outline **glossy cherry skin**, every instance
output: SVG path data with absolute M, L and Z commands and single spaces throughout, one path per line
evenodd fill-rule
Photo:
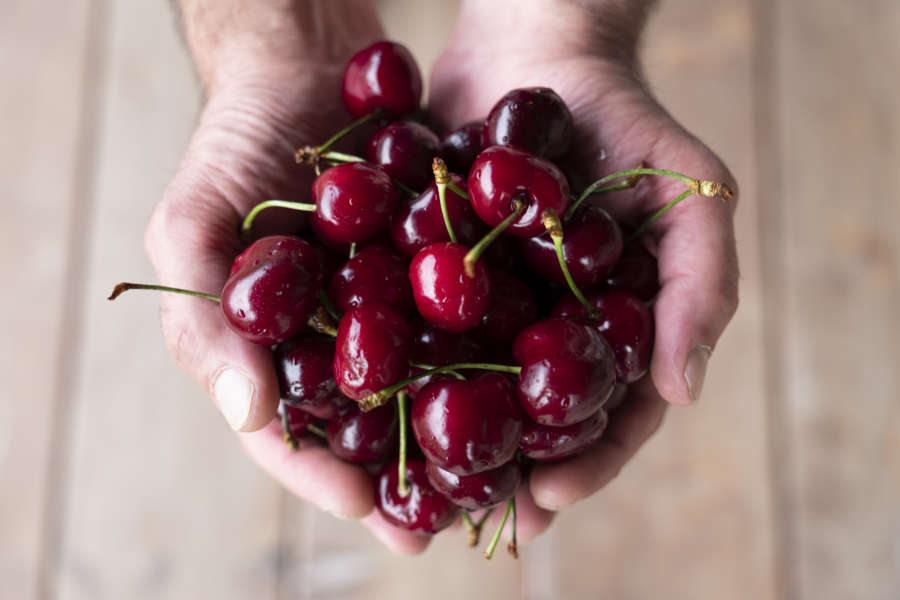
M 540 87 L 514 89 L 502 97 L 491 110 L 484 124 L 482 135 L 482 143 L 484 147 L 495 145 L 513 145 L 545 158 L 557 158 L 568 152 L 574 133 L 574 129 L 572 116 L 562 99 L 552 89 Z
M 609 413 L 615 410 L 624 403 L 628 396 L 629 386 L 621 382 L 617 382 L 613 391 L 610 397 L 604 405 L 604 410 Z
M 422 81 L 420 72 L 412 55 L 406 47 L 398 43 L 387 41 L 379 41 L 358 52 L 349 60 L 343 75 L 342 95 L 345 106 L 350 114 L 355 117 L 361 117 L 377 109 L 382 109 L 390 113 L 401 114 L 412 112 L 419 106 L 422 90 Z
M 660 290 L 657 260 L 638 242 L 632 242 L 626 246 L 615 267 L 611 270 L 606 279 L 606 284 L 610 287 L 630 291 L 646 302 L 652 300 Z
M 475 121 L 463 125 L 445 134 L 440 141 L 441 155 L 452 172 L 464 174 L 468 173 L 475 159 L 482 148 L 481 140 L 483 127 L 483 121 Z
M 517 362 L 521 364 L 553 356 L 572 359 L 588 359 L 605 353 L 609 350 L 607 345 L 586 322 L 567 318 L 557 317 L 542 320 L 521 331 L 515 340 L 513 346 L 513 353 Z
M 492 289 L 492 301 L 489 309 L 482 319 L 480 325 L 472 331 L 472 335 L 492 345 L 508 344 L 524 329 L 538 319 L 538 306 L 534 295 L 526 284 L 507 272 L 497 269 L 489 269 Z
M 471 475 L 458 475 L 439 467 L 430 461 L 426 461 L 426 471 L 429 481 L 435 489 L 448 498 L 456 505 L 468 510 L 477 510 L 494 506 L 512 497 L 518 489 L 522 478 L 520 465 L 514 460 L 496 468 Z
M 604 409 L 600 409 L 588 418 L 575 424 L 564 427 L 552 427 L 541 425 L 526 419 L 523 429 L 523 433 L 520 443 L 520 450 L 527 457 L 540 461 L 555 461 L 578 454 L 600 439 L 608 423 L 607 413 Z
M 615 356 L 617 380 L 624 383 L 631 383 L 641 378 L 649 368 L 652 353 L 654 337 L 654 322 L 652 314 L 646 305 L 638 296 L 626 291 L 613 289 L 587 294 L 587 301 L 602 312 L 601 318 L 593 323 L 594 327 L 606 340 L 612 348 Z M 562 298 L 553 309 L 552 314 L 556 316 L 578 317 L 587 318 L 587 311 L 574 296 L 569 295 Z
M 352 402 L 340 393 L 332 376 L 332 364 L 335 352 L 335 344 L 333 339 L 313 333 L 303 333 L 277 346 L 274 355 L 277 376 L 282 399 L 285 404 L 297 407 L 322 419 L 332 419 L 345 407 Z
M 406 460 L 406 480 L 410 488 L 409 494 L 405 497 L 401 496 L 398 489 L 398 463 L 394 461 L 386 462 L 377 478 L 375 489 L 375 504 L 384 517 L 392 524 L 403 529 L 432 534 L 444 529 L 453 523 L 459 515 L 459 509 L 448 499 L 434 488 L 428 480 L 424 461 L 414 460 Z
M 452 380 L 434 381 L 420 390 L 413 404 L 411 412 L 412 426 L 417 441 L 427 459 L 444 469 L 459 475 L 468 475 L 496 468 L 512 459 L 517 449 L 522 428 L 523 413 L 516 400 L 514 386 L 506 376 L 496 373 L 486 373 L 470 380 Z
M 351 399 L 358 401 L 406 377 L 409 372 L 409 355 L 410 331 L 406 320 L 395 311 L 383 305 L 373 304 L 364 304 L 345 313 L 339 323 L 336 341 L 336 351 L 332 367 L 334 378 L 340 390 Z
M 447 365 L 452 363 L 485 361 L 489 356 L 484 344 L 473 336 L 468 334 L 454 334 L 441 329 L 429 323 L 422 321 L 414 326 L 411 355 L 417 362 L 436 366 Z
M 459 333 L 469 330 L 478 325 L 490 306 L 491 296 L 491 286 L 487 268 L 478 260 L 474 266 L 474 276 L 470 277 L 465 271 L 463 260 L 469 249 L 461 244 L 447 242 L 432 244 L 419 251 L 410 263 L 409 276 L 416 305 L 420 313 L 425 320 L 444 330 Z
M 328 169 L 315 179 L 312 189 L 316 210 L 312 217 L 313 224 L 320 234 L 332 242 L 359 243 L 368 241 L 386 227 L 397 203 L 397 192 L 389 175 L 377 165 L 365 162 L 344 163 Z
M 282 404 L 281 410 L 285 411 L 289 428 L 288 432 L 292 437 L 297 438 L 310 434 L 306 426 L 316 422 L 317 418 L 316 416 L 300 408 Z
M 623 238 L 621 230 L 617 224 L 606 211 L 598 207 L 590 206 L 579 210 L 571 221 L 564 224 L 563 255 L 573 279 L 580 289 L 591 288 L 602 282 L 604 277 L 613 269 L 619 259 L 623 249 Z M 548 233 L 536 237 L 521 239 L 519 244 L 520 250 L 529 266 L 543 277 L 559 284 L 565 285 L 566 281 L 559 264 L 554 244 Z
M 220 305 L 227 324 L 244 338 L 261 345 L 273 345 L 291 338 L 304 327 L 317 302 L 317 295 L 322 285 L 321 265 L 314 249 L 305 241 L 297 237 L 281 236 L 269 236 L 256 241 L 237 256 L 222 291 Z
M 572 359 L 553 356 L 524 363 L 518 381 L 518 397 L 523 409 L 532 420 L 543 425 L 560 427 L 574 424 L 586 419 L 599 410 L 611 395 L 615 384 L 616 371 L 612 351 L 608 350 L 594 359 Z
M 388 247 L 381 245 L 368 245 L 344 264 L 331 280 L 329 287 L 329 296 L 337 309 L 342 313 L 367 303 L 379 303 L 389 306 L 403 315 L 411 315 L 415 309 L 412 292 L 407 273 L 408 267 L 407 262 L 392 252 Z
M 398 423 L 396 407 L 393 403 L 364 412 L 353 407 L 328 422 L 326 428 L 328 445 L 334 454 L 343 460 L 355 463 L 377 462 L 385 460 L 395 451 L 398 441 L 397 433 Z
M 438 137 L 427 127 L 414 121 L 396 121 L 376 131 L 367 144 L 366 158 L 373 163 L 381 165 L 390 176 L 413 190 L 422 190 L 433 180 L 432 161 L 440 152 L 440 143 Z
M 394 246 L 401 252 L 411 258 L 421 249 L 433 243 L 451 241 L 441 211 L 436 184 L 432 181 L 417 198 L 408 204 L 401 205 L 391 219 L 390 234 Z M 472 246 L 487 233 L 488 228 L 477 216 L 468 201 L 447 188 L 445 198 L 449 219 L 459 242 L 467 246 Z M 465 191 L 465 181 L 455 174 L 451 174 L 451 180 Z
M 527 209 L 505 230 L 508 234 L 520 237 L 534 237 L 545 231 L 541 215 L 544 210 L 552 209 L 559 215 L 563 215 L 569 204 L 569 186 L 561 171 L 549 161 L 522 150 L 508 146 L 491 146 L 478 155 L 469 173 L 467 184 L 470 201 L 475 211 L 484 222 L 493 227 L 497 225 L 514 211 L 514 200 L 518 198 L 526 203 Z

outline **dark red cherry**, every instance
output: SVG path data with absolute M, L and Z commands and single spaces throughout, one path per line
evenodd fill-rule
M 545 231 L 541 215 L 544 210 L 552 209 L 559 215 L 563 215 L 569 204 L 569 187 L 561 171 L 549 161 L 522 150 L 507 146 L 492 146 L 480 153 L 471 168 L 467 181 L 467 186 L 471 204 L 480 218 L 490 226 L 496 226 L 514 211 L 514 200 L 518 198 L 526 203 L 527 209 L 506 229 L 506 233 L 520 237 L 534 237 Z
M 390 461 L 384 465 L 376 481 L 375 504 L 387 521 L 394 525 L 403 529 L 432 534 L 446 528 L 455 521 L 460 510 L 448 499 L 437 491 L 428 480 L 424 461 L 407 460 L 405 478 L 410 488 L 408 495 L 401 496 L 398 489 L 399 470 L 397 461 Z
M 623 404 L 628 395 L 629 385 L 620 382 L 617 382 L 613 391 L 610 397 L 604 405 L 604 410 L 609 413 L 613 411 Z
M 530 289 L 524 282 L 504 271 L 490 268 L 489 273 L 491 281 L 491 305 L 478 327 L 472 331 L 472 335 L 492 345 L 508 344 L 524 329 L 538 319 L 538 309 L 536 299 Z
M 255 241 L 237 257 L 222 291 L 220 305 L 227 324 L 242 337 L 261 345 L 273 345 L 291 338 L 304 327 L 317 302 L 317 295 L 323 286 L 319 259 L 311 245 L 299 238 L 284 236 L 271 236 Z
M 613 289 L 587 294 L 587 300 L 602 313 L 601 319 L 593 322 L 594 327 L 606 340 L 612 348 L 615 356 L 617 378 L 620 382 L 631 383 L 641 378 L 649 368 L 654 338 L 654 323 L 652 314 L 644 302 L 638 296 L 626 291 Z M 569 295 L 562 298 L 553 309 L 553 316 L 587 317 L 587 311 L 574 296 Z
M 657 261 L 639 242 L 632 242 L 626 246 L 619 260 L 606 279 L 606 284 L 611 287 L 630 291 L 645 301 L 650 301 L 655 297 L 660 288 Z
M 479 362 L 487 360 L 489 354 L 483 343 L 473 336 L 466 334 L 454 334 L 438 328 L 429 323 L 423 321 L 414 326 L 411 354 L 415 362 L 438 366 L 462 362 Z
M 391 113 L 402 114 L 411 112 L 418 108 L 422 91 L 422 80 L 418 67 L 412 55 L 406 47 L 398 43 L 387 41 L 380 41 L 358 52 L 350 59 L 344 71 L 342 93 L 344 103 L 349 113 L 355 117 L 361 117 L 377 109 L 382 109 Z
M 426 461 L 426 471 L 429 481 L 435 489 L 448 498 L 456 505 L 468 510 L 474 510 L 491 507 L 512 497 L 516 492 L 521 482 L 521 469 L 516 461 L 511 461 L 497 468 L 470 475 L 458 475 L 441 468 L 430 461 Z
M 558 158 L 567 152 L 574 136 L 574 129 L 572 116 L 562 99 L 551 89 L 539 87 L 514 89 L 502 97 L 491 110 L 484 124 L 482 136 L 483 147 L 494 145 L 513 145 L 543 157 Z
M 533 421 L 543 425 L 562 427 L 585 420 L 600 409 L 612 393 L 616 375 L 614 358 L 610 349 L 594 358 L 576 359 L 553 356 L 524 363 L 518 379 L 518 397 L 523 409 Z
M 415 308 L 408 276 L 407 262 L 392 252 L 388 247 L 381 245 L 368 245 L 344 264 L 331 280 L 329 288 L 329 296 L 337 309 L 342 313 L 367 303 L 379 303 L 389 306 L 403 315 L 411 315 Z
M 408 361 L 409 357 L 410 331 L 406 320 L 395 311 L 383 305 L 365 304 L 345 313 L 339 323 L 336 341 L 336 351 L 333 364 L 333 375 L 340 391 L 352 399 L 358 401 L 406 377 L 409 371 Z
M 467 174 L 476 157 L 482 148 L 481 139 L 483 127 L 483 121 L 475 121 L 463 125 L 445 134 L 440 141 L 441 154 L 451 171 L 456 173 Z
M 386 226 L 397 203 L 397 193 L 392 181 L 385 171 L 376 165 L 364 162 L 344 163 L 328 169 L 315 179 L 312 188 L 316 211 L 311 218 L 315 227 L 322 236 L 334 242 L 359 243 L 370 240 Z
M 608 423 L 607 412 L 601 409 L 587 419 L 565 427 L 551 427 L 538 424 L 526 419 L 524 424 L 522 437 L 520 443 L 520 450 L 525 456 L 540 461 L 551 461 L 558 460 L 572 456 L 581 452 L 600 439 Z
M 454 380 L 434 381 L 419 391 L 411 409 L 412 425 L 415 436 L 426 458 L 442 468 L 457 474 L 467 475 L 499 467 L 514 457 L 522 430 L 522 412 L 515 397 L 514 386 L 506 376 L 496 373 L 485 373 L 471 380 Z
M 354 407 L 327 422 L 327 439 L 329 447 L 335 455 L 346 461 L 356 463 L 378 462 L 387 459 L 395 450 L 398 442 L 397 433 L 398 424 L 396 407 L 393 403 L 363 412 Z
M 280 410 L 285 411 L 289 430 L 288 432 L 292 438 L 297 438 L 310 434 L 306 426 L 316 422 L 317 418 L 316 416 L 300 408 L 282 404 Z
M 491 298 L 491 286 L 487 269 L 480 260 L 475 262 L 473 278 L 466 274 L 463 260 L 470 249 L 460 244 L 447 242 L 432 244 L 419 251 L 410 263 L 409 276 L 416 305 L 420 313 L 425 320 L 444 330 L 459 333 L 474 328 L 486 313 L 489 307 Z
M 433 243 L 450 241 L 441 210 L 436 184 L 432 181 L 418 197 L 408 204 L 401 205 L 391 219 L 390 234 L 394 246 L 401 252 L 411 258 L 421 249 Z M 445 195 L 448 215 L 459 243 L 472 247 L 489 230 L 477 216 L 467 200 L 453 192 L 448 188 Z M 451 174 L 451 180 L 465 191 L 465 181 L 455 174 Z
M 602 282 L 604 277 L 612 270 L 622 253 L 623 239 L 619 226 L 604 209 L 593 206 L 589 206 L 580 210 L 564 227 L 563 254 L 572 277 L 579 288 L 591 288 Z M 529 266 L 543 277 L 560 284 L 566 284 L 566 280 L 560 268 L 554 244 L 548 233 L 536 237 L 521 239 L 519 244 L 520 250 Z
M 332 419 L 345 407 L 352 402 L 340 393 L 332 376 L 332 364 L 335 352 L 335 344 L 333 339 L 313 333 L 302 333 L 299 335 L 278 345 L 274 354 L 276 370 L 282 399 L 285 404 L 297 407 L 322 419 Z
M 424 125 L 413 121 L 396 121 L 376 131 L 368 142 L 366 156 L 369 161 L 381 165 L 390 176 L 413 190 L 422 190 L 433 180 L 432 161 L 440 152 L 440 143 L 438 137 Z
M 595 333 L 592 329 L 583 322 L 567 318 L 558 317 L 541 320 L 520 332 L 513 344 L 513 353 L 516 361 L 520 364 L 552 356 L 575 359 L 584 359 L 605 353 L 609 348 Z

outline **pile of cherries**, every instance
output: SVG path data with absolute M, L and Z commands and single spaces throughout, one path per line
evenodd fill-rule
M 571 114 L 559 95 L 547 88 L 514 89 L 501 98 L 483 121 L 468 123 L 439 137 L 418 119 L 422 77 L 408 49 L 383 40 L 353 55 L 343 75 L 343 101 L 355 121 L 320 146 L 300 148 L 296 159 L 316 169 L 311 205 L 282 199 L 262 202 L 247 215 L 241 230 L 252 239 L 254 217 L 273 205 L 311 212 L 309 231 L 297 236 L 270 236 L 255 240 L 236 258 L 220 296 L 145 284 L 119 283 L 111 299 L 126 289 L 140 288 L 189 293 L 220 302 L 223 317 L 234 331 L 252 342 L 272 347 L 282 396 L 281 416 L 287 441 L 294 445 L 303 436 L 321 437 L 339 459 L 365 465 L 375 480 L 376 506 L 390 523 L 411 530 L 436 534 L 462 515 L 474 545 L 479 527 L 468 513 L 507 503 L 502 523 L 485 554 L 490 557 L 511 512 L 515 523 L 514 496 L 535 461 L 559 461 L 586 450 L 602 436 L 610 413 L 627 397 L 627 386 L 647 374 L 655 327 L 649 305 L 658 290 L 657 262 L 636 238 L 659 212 L 629 235 L 605 210 L 583 202 L 588 196 L 633 187 L 644 174 L 676 177 L 689 185 L 684 195 L 727 196 L 727 187 L 641 166 L 602 178 L 574 198 L 561 168 L 575 131 Z M 374 128 L 359 156 L 331 149 L 367 129 Z

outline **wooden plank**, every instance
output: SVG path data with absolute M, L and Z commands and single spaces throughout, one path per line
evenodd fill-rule
M 900 177 L 900 119 L 897 112 L 900 64 L 900 5 L 892 0 L 848 3 L 833 1 L 776 3 L 777 94 L 781 129 L 774 133 L 779 144 L 785 195 L 770 200 L 784 203 L 785 220 L 783 247 L 785 374 L 781 400 L 789 407 L 787 425 L 793 453 L 791 498 L 795 546 L 790 549 L 791 590 L 797 598 L 896 598 L 900 584 L 900 345 L 900 209 L 896 200 Z
M 4 145 L 0 145 L 0 177 L 4 192 L 4 214 L 0 222 L 0 254 L 5 274 L 0 307 L 0 329 L 4 341 L 0 346 L 0 378 L 5 386 L 0 401 L 0 570 L 4 597 L 27 599 L 37 597 L 44 536 L 43 518 L 51 467 L 55 400 L 60 374 L 55 350 L 63 343 L 71 324 L 64 277 L 69 263 L 69 238 L 74 213 L 85 197 L 79 152 L 90 151 L 84 144 L 84 123 L 90 98 L 91 71 L 86 62 L 89 55 L 89 0 L 66 2 L 49 11 L 43 5 L 22 1 L 4 2 L 0 10 L 0 71 L 4 83 L 0 89 L 0 111 L 4 115 L 3 130 Z
M 174 367 L 162 343 L 158 315 L 159 298 L 138 294 L 114 305 L 104 301 L 111 284 L 125 277 L 149 281 L 155 277 L 143 252 L 143 230 L 151 211 L 174 170 L 196 120 L 200 97 L 190 63 L 176 29 L 175 16 L 167 2 L 110 5 L 108 49 L 94 188 L 96 201 L 85 242 L 89 259 L 81 291 L 83 335 L 73 356 L 79 376 L 66 400 L 72 404 L 71 445 L 67 448 L 69 485 L 62 506 L 64 521 L 58 541 L 62 557 L 54 574 L 61 598 L 265 598 L 275 596 L 280 489 L 249 461 L 204 391 Z
M 743 200 L 737 212 L 736 225 L 741 265 L 741 307 L 715 351 L 701 401 L 697 407 L 670 409 L 662 428 L 608 488 L 560 515 L 554 525 L 555 597 L 572 598 L 770 598 L 774 595 L 772 516 L 769 489 L 761 327 L 763 319 L 756 199 L 752 87 L 752 32 L 749 0 L 707 1 L 661 3 L 645 35 L 645 65 L 651 87 L 675 117 L 719 153 L 737 176 Z

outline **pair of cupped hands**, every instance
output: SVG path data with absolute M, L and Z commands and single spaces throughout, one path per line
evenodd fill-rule
M 145 236 L 146 248 L 162 283 L 218 294 L 227 278 L 232 260 L 242 250 L 239 223 L 252 206 L 271 197 L 309 202 L 313 170 L 294 163 L 294 150 L 301 145 L 320 143 L 349 121 L 341 101 L 341 75 L 349 55 L 385 35 L 376 24 L 366 35 L 322 42 L 322 49 L 305 47 L 296 60 L 245 58 L 205 79 L 208 100 L 183 161 L 152 217 Z M 463 15 L 431 74 L 427 111 L 450 128 L 484 117 L 503 94 L 516 87 L 541 86 L 553 88 L 570 107 L 578 132 L 570 160 L 587 181 L 643 163 L 736 187 L 733 178 L 717 156 L 675 122 L 645 89 L 628 39 L 612 36 L 605 42 L 518 26 L 515 17 L 505 24 L 508 34 L 487 30 L 505 25 L 494 22 L 474 22 Z M 656 328 L 651 374 L 630 387 L 629 398 L 613 417 L 602 439 L 586 453 L 560 463 L 537 465 L 517 495 L 518 539 L 524 542 L 548 528 L 557 511 L 589 496 L 606 486 L 659 426 L 668 404 L 689 405 L 699 397 L 712 349 L 736 309 L 738 272 L 733 227 L 735 201 L 691 197 L 655 223 L 646 238 L 658 261 L 661 290 L 653 306 Z M 391 526 L 374 508 L 373 482 L 362 467 L 344 462 L 319 445 L 302 445 L 296 453 L 283 443 L 276 411 L 280 396 L 270 349 L 243 340 L 229 329 L 215 304 L 179 295 L 163 295 L 162 322 L 166 342 L 177 363 L 207 388 L 248 454 L 288 490 L 332 514 L 360 521 L 390 549 L 407 554 L 424 550 L 430 538 Z M 683 184 L 646 177 L 632 190 L 602 197 L 601 202 L 619 220 L 635 223 L 664 205 L 683 189 Z M 281 215 L 272 231 L 289 224 L 292 215 Z

